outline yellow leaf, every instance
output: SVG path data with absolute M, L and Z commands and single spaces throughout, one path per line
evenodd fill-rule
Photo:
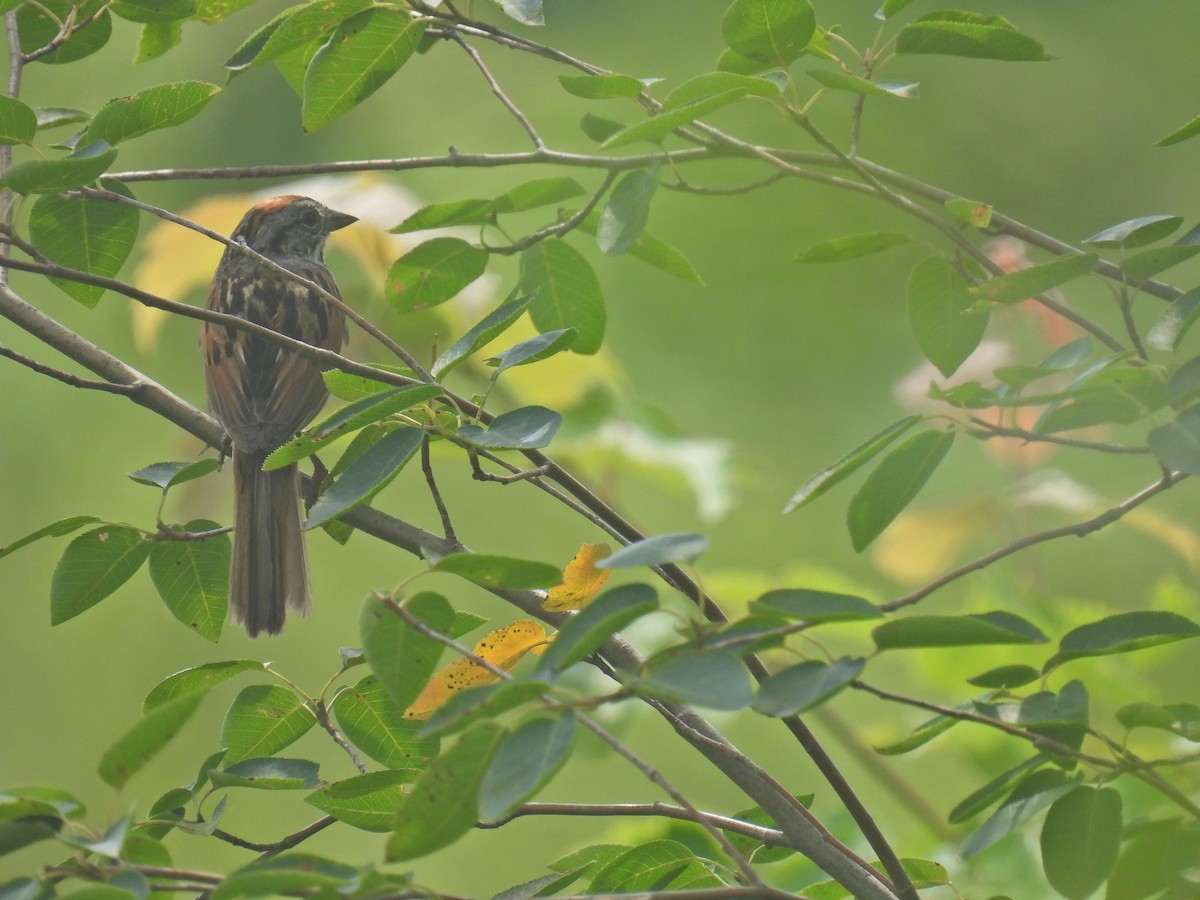
M 461 657 L 438 672 L 404 714 L 407 719 L 425 719 L 442 707 L 459 691 L 496 682 L 500 677 L 468 657 Z M 547 642 L 547 635 L 542 625 L 533 620 L 522 619 L 487 635 L 473 647 L 474 654 L 506 672 L 511 670 L 525 654 L 531 651 L 536 652 Z
M 565 568 L 562 583 L 550 589 L 542 606 L 544 610 L 558 612 L 581 609 L 590 602 L 610 577 L 611 571 L 596 568 L 595 561 L 611 554 L 611 547 L 606 543 L 583 544 L 577 554 Z

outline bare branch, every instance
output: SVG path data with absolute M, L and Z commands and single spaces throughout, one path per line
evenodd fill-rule
M 454 32 L 452 36 L 453 41 L 465 51 L 483 75 L 493 93 L 501 103 L 517 121 L 524 130 L 537 149 L 544 149 L 546 144 L 528 118 L 507 95 L 489 68 L 480 55 L 458 32 Z
M 946 573 L 907 595 L 879 605 L 879 609 L 889 612 L 918 602 L 939 589 L 966 575 L 984 568 L 999 560 L 1035 545 L 1068 536 L 1082 537 L 1101 529 L 1118 520 L 1159 493 L 1169 489 L 1188 476 L 1183 473 L 1165 473 L 1161 479 L 1119 504 L 1088 520 L 1027 535 Z

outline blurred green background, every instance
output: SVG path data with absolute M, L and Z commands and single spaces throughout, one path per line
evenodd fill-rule
M 713 540 L 698 573 L 735 610 L 761 587 L 816 581 L 854 585 L 884 600 L 907 590 L 850 548 L 843 516 L 853 485 L 785 518 L 779 510 L 805 479 L 907 410 L 893 397 L 893 386 L 921 361 L 903 312 L 906 271 L 929 251 L 918 245 L 858 263 L 799 267 L 791 257 L 816 241 L 865 230 L 898 229 L 935 239 L 882 205 L 809 183 L 785 182 L 741 196 L 703 197 L 660 190 L 648 227 L 689 255 L 706 283 L 703 288 L 670 278 L 633 260 L 604 258 L 582 236 L 572 239 L 596 265 L 609 303 L 608 351 L 624 371 L 620 394 L 664 413 L 683 436 L 728 442 L 735 502 L 720 520 L 706 521 L 691 498 L 651 477 L 622 479 L 612 495 L 646 531 L 702 530 Z M 920 100 L 869 103 L 861 147 L 868 158 L 996 208 L 1071 243 L 1131 216 L 1170 213 L 1200 219 L 1199 141 L 1159 150 L 1152 143 L 1200 112 L 1200 62 L 1194 52 L 1195 13 L 1189 4 L 995 2 L 959 6 L 1004 16 L 1045 43 L 1053 62 L 1014 64 L 943 58 L 899 58 L 883 74 L 888 79 L 921 82 Z M 112 818 L 187 780 L 216 745 L 226 688 L 208 702 L 177 743 L 116 798 L 95 775 L 96 757 L 137 719 L 143 694 L 168 673 L 209 660 L 262 657 L 312 691 L 337 667 L 337 647 L 357 644 L 357 608 L 367 590 L 391 587 L 420 564 L 358 535 L 344 550 L 317 533 L 309 538 L 316 595 L 312 620 L 292 623 L 282 637 L 253 644 L 232 628 L 215 647 L 188 633 L 162 608 L 144 571 L 102 605 L 51 632 L 47 588 L 64 540 L 45 540 L 1 562 L 4 618 L 0 633 L 0 678 L 5 692 L 0 784 L 57 783 L 86 799 L 97 822 Z M 196 121 L 128 144 L 116 168 L 239 165 L 524 149 L 528 142 L 460 52 L 443 45 L 411 63 L 366 103 L 314 136 L 300 133 L 297 99 L 271 66 L 235 78 Z M 124 475 L 151 462 L 192 457 L 197 443 L 121 398 L 76 391 L 8 363 L 3 365 L 0 544 L 65 516 L 87 513 L 151 528 L 158 495 Z M 1160 601 L 1186 612 L 1198 578 L 1187 558 L 1124 524 L 1087 540 L 1046 548 L 934 595 L 923 611 L 1012 607 L 1051 629 L 1082 611 L 1135 608 Z M 715 67 L 722 0 L 546 0 L 547 27 L 529 34 L 614 71 L 677 82 Z M 87 108 L 151 84 L 188 79 L 225 83 L 220 64 L 252 29 L 284 6 L 264 1 L 216 26 L 186 25 L 182 47 L 143 66 L 131 66 L 136 29 L 119 20 L 110 46 L 81 64 L 27 68 L 22 95 L 32 104 Z M 438 468 L 463 538 L 472 548 L 564 563 L 594 532 L 527 487 L 476 486 L 460 458 L 444 455 Z M 540 873 L 540 865 L 583 843 L 623 839 L 621 824 L 527 820 L 467 840 L 414 866 L 422 883 L 477 897 Z M 16 277 L 29 300 L 195 403 L 205 402 L 194 323 L 171 321 L 151 354 L 134 350 L 129 304 L 110 295 L 91 313 L 42 282 Z M 554 147 L 589 149 L 577 125 L 582 112 L 626 113 L 566 96 L 551 63 L 483 46 L 498 76 Z M 973 443 L 962 440 L 917 504 L 924 509 L 1005 497 L 1027 473 L 994 463 Z M 987 737 L 966 738 L 902 763 L 907 781 L 942 815 L 980 779 Z M 702 760 L 678 756 L 666 726 L 628 710 L 613 726 L 690 790 L 697 804 L 731 812 L 747 804 L 711 778 Z M 601 801 L 655 796 L 631 773 L 596 748 L 586 748 L 548 790 L 546 799 Z M 780 727 L 729 721 L 733 736 L 796 792 L 818 790 L 817 811 L 842 825 L 834 803 Z M 427 202 L 495 195 L 528 178 L 559 173 L 496 169 L 382 174 Z M 906 856 L 933 852 L 935 831 L 917 812 L 879 789 L 869 770 L 818 725 Z M 1047 460 L 1110 502 L 1121 499 L 1157 476 L 1151 460 L 1096 460 L 1068 450 Z M 223 826 L 253 839 L 272 840 L 315 817 L 298 799 L 237 797 Z M 922 672 L 874 667 L 871 673 L 957 703 L 968 695 L 959 677 L 987 668 L 986 654 L 975 654 L 968 670 L 947 655 Z M 873 742 L 893 738 L 923 717 L 846 697 L 838 715 Z M 176 210 L 223 191 L 270 189 L 268 182 L 185 182 L 134 185 L 138 197 Z M 801 149 L 815 149 L 775 114 L 754 107 L 713 119 L 742 135 Z M 228 484 L 207 479 L 169 501 L 168 518 L 229 517 Z M 840 21 L 845 38 L 861 46 L 876 32 L 875 2 L 816 2 L 822 25 Z M 432 529 L 437 520 L 413 469 L 380 497 L 382 508 Z M 1128 692 L 1154 691 L 1184 665 L 1165 649 L 1133 659 Z M 364 863 L 379 858 L 378 839 L 333 828 L 310 848 Z M 181 865 L 229 868 L 247 854 L 178 836 L 170 845 Z M 1021 838 L 1010 838 L 1003 872 L 985 857 L 965 879 L 979 891 L 1012 887 Z M 968 556 L 997 546 L 1017 528 L 1068 521 L 1063 513 L 1030 513 L 967 544 Z M 1116 323 L 1108 290 L 1096 283 L 1070 288 L 1071 303 L 1108 324 Z M 449 581 L 438 583 L 456 603 L 505 622 L 512 614 L 491 598 Z M 1154 506 L 1175 527 L 1194 523 L 1194 488 L 1187 484 Z M 687 173 L 699 184 L 733 184 L 757 175 L 747 163 L 727 163 Z M 294 751 L 321 759 L 331 780 L 352 772 L 313 732 Z M 842 143 L 848 100 L 829 98 L 817 121 Z M 37 847 L 0 860 L 0 877 L 23 873 L 47 859 Z M 55 365 L 59 361 L 4 323 L 0 341 Z M 1016 324 L 999 322 L 1032 363 L 1044 350 Z M 1181 265 L 1168 280 L 1190 288 L 1200 268 Z M 423 343 L 432 323 L 391 322 Z M 515 265 L 499 262 L 497 292 L 510 288 Z M 664 617 L 645 645 L 669 639 L 673 623 Z M 356 281 L 349 258 L 335 256 L 345 286 Z M 1152 322 L 1162 303 L 1146 299 L 1138 319 Z M 861 632 L 846 631 L 845 647 L 864 649 Z M 480 0 L 476 12 L 503 19 Z

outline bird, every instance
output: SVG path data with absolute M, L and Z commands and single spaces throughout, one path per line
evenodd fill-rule
M 299 476 L 297 463 L 263 472 L 265 457 L 299 433 L 322 409 L 328 396 L 320 365 L 281 345 L 226 324 L 205 321 L 200 338 L 209 408 L 228 434 L 232 447 L 235 511 L 229 578 L 229 613 L 232 621 L 242 624 L 250 637 L 281 632 L 289 609 L 306 616 L 311 608 L 311 591 L 299 510 Z M 309 281 L 341 300 L 339 289 L 323 258 L 328 235 L 357 221 L 355 216 L 335 211 L 308 197 L 288 195 L 265 200 L 250 208 L 236 227 L 215 271 L 206 302 L 209 310 L 233 315 L 322 349 L 340 351 L 347 329 L 343 311 L 313 289 L 288 277 L 245 252 L 239 244 Z

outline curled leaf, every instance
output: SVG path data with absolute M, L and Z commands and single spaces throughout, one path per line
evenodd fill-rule
M 591 601 L 611 576 L 611 570 L 596 568 L 596 561 L 611 554 L 611 547 L 606 543 L 583 544 L 578 552 L 564 570 L 562 583 L 550 589 L 542 606 L 544 610 L 558 612 L 581 609 Z

